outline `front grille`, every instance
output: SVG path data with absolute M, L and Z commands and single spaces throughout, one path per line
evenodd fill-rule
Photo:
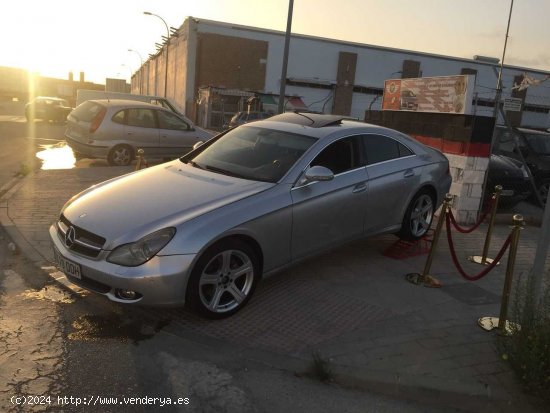
M 60 238 L 70 250 L 82 255 L 93 258 L 97 257 L 106 241 L 106 239 L 100 236 L 74 225 L 62 214 L 57 224 L 57 231 Z M 74 236 L 74 242 L 70 243 L 67 242 L 67 233 L 70 227 L 73 227 L 75 231 Z

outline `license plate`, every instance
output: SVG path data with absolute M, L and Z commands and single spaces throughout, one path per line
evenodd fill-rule
M 505 196 L 513 196 L 514 194 L 514 190 L 502 190 L 500 195 Z
M 67 275 L 71 276 L 78 279 L 81 279 L 81 269 L 80 265 L 69 260 L 63 257 L 59 251 L 55 247 L 53 248 L 54 254 L 54 260 L 59 269 Z

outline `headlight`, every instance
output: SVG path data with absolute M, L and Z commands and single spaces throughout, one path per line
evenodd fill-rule
M 176 232 L 176 228 L 166 228 L 150 234 L 133 243 L 125 244 L 114 249 L 107 258 L 107 261 L 112 263 L 131 267 L 140 265 L 146 262 L 155 256 L 173 237 Z

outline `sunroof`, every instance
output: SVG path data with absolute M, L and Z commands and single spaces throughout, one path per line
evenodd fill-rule
M 286 112 L 269 118 L 270 121 L 276 121 L 295 124 L 317 128 L 329 126 L 335 126 L 340 124 L 344 117 L 337 115 L 329 115 L 316 113 L 304 112 Z

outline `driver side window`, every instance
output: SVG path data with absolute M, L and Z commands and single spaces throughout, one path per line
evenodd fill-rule
M 323 166 L 329 169 L 336 175 L 362 166 L 360 162 L 359 147 L 356 137 L 347 137 L 334 142 L 321 151 L 313 161 L 310 166 Z

